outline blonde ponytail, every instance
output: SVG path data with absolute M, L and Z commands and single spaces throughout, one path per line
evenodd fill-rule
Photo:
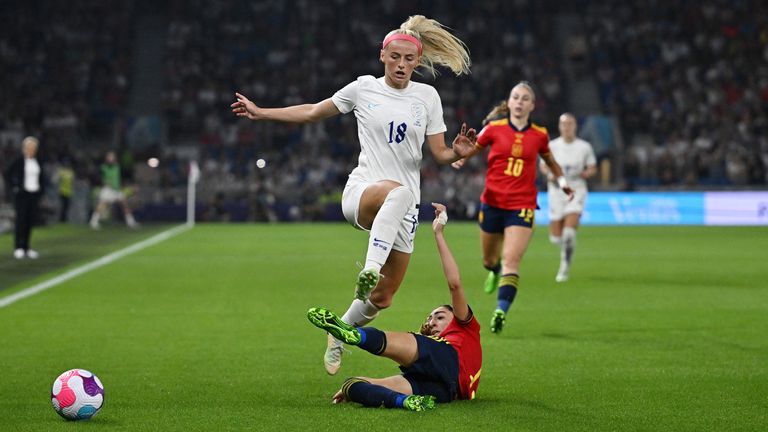
M 503 100 L 498 104 L 489 112 L 481 124 L 485 125 L 491 121 L 509 117 L 510 112 L 507 100 Z
M 415 15 L 410 17 L 396 30 L 390 32 L 387 36 L 397 33 L 413 36 L 421 42 L 423 50 L 420 66 L 424 67 L 434 75 L 438 74 L 434 64 L 442 65 L 449 68 L 458 76 L 462 74 L 469 74 L 471 62 L 467 47 L 462 41 L 452 34 L 441 24 L 435 20 L 426 18 L 422 15 Z

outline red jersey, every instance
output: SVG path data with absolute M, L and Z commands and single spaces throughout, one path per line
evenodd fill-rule
M 474 399 L 479 382 L 481 372 L 482 360 L 482 350 L 480 342 L 480 325 L 473 315 L 471 319 L 466 322 L 462 322 L 455 318 L 451 321 L 445 329 L 440 333 L 439 337 L 444 338 L 456 351 L 458 355 L 459 367 L 459 375 L 458 379 L 459 385 L 458 399 Z
M 537 161 L 538 155 L 550 152 L 548 145 L 549 141 L 548 134 L 546 129 L 530 122 L 522 130 L 517 130 L 507 118 L 489 122 L 478 134 L 477 144 L 482 147 L 492 146 L 488 155 L 485 188 L 481 196 L 481 201 L 491 206 L 505 210 L 532 209 L 537 207 L 537 192 L 536 185 Z

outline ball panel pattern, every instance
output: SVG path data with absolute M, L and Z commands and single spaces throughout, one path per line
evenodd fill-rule
M 103 404 L 104 390 L 101 381 L 91 372 L 81 369 L 72 369 L 61 374 L 54 382 L 51 392 L 51 400 L 54 410 L 63 417 L 69 420 L 89 419 L 97 413 Z

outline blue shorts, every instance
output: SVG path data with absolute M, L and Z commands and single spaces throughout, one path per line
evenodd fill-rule
M 520 226 L 529 228 L 533 228 L 534 224 L 534 209 L 525 209 L 507 210 L 496 208 L 482 202 L 478 217 L 478 221 L 482 231 L 489 233 L 503 233 L 505 228 L 511 226 Z
M 450 402 L 456 398 L 458 390 L 459 364 L 457 351 L 446 341 L 440 338 L 434 338 L 413 333 L 416 339 L 418 350 L 418 360 L 409 367 L 399 367 L 403 372 L 403 376 L 411 385 L 414 394 L 421 395 L 433 395 L 438 403 Z

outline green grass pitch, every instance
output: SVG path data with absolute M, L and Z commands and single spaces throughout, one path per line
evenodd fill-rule
M 338 376 L 327 376 L 322 367 L 325 335 L 306 321 L 306 309 L 321 305 L 342 313 L 351 301 L 357 261 L 365 256 L 365 235 L 343 224 L 203 225 L 0 310 L 0 431 L 116 430 L 131 431 L 222 431 L 226 430 L 335 431 L 415 430 L 488 431 L 768 430 L 768 234 L 765 227 L 582 227 L 570 282 L 554 283 L 559 252 L 547 242 L 545 227 L 539 227 L 521 267 L 521 289 L 502 335 L 489 334 L 487 322 L 495 305 L 494 298 L 483 293 L 478 230 L 474 223 L 454 223 L 447 226 L 447 237 L 459 263 L 470 302 L 483 326 L 484 364 L 477 400 L 440 405 L 432 412 L 419 413 L 330 404 L 330 397 L 348 375 L 388 376 L 398 372 L 394 363 L 352 347 Z M 118 228 L 95 233 L 83 228 L 55 227 L 35 231 L 43 261 L 17 263 L 10 258 L 10 246 L 0 261 L 0 298 L 62 271 L 54 269 L 103 255 L 168 227 L 147 227 L 137 234 Z M 416 330 L 430 309 L 449 300 L 429 226 L 421 225 L 408 275 L 391 308 L 382 313 L 373 325 L 386 330 Z M 59 372 L 77 367 L 94 371 L 105 385 L 105 406 L 90 422 L 67 423 L 50 408 L 49 389 Z

